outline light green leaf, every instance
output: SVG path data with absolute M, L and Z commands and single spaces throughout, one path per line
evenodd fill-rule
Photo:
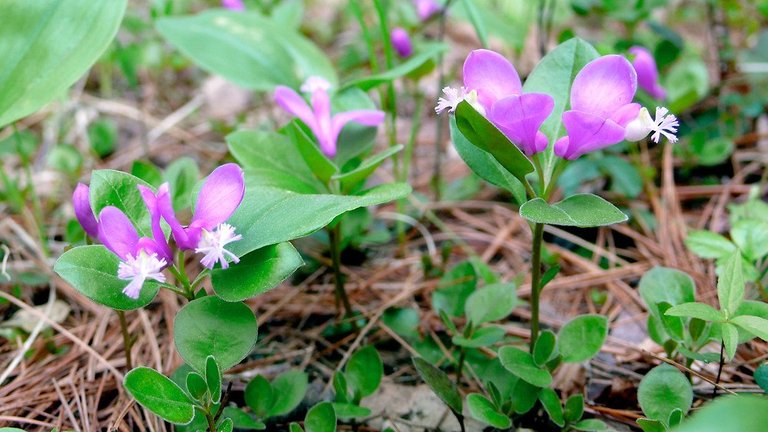
M 244 398 L 246 403 L 253 411 L 256 416 L 263 419 L 268 417 L 271 408 L 274 402 L 274 391 L 269 381 L 264 377 L 260 375 L 257 375 L 247 383 L 244 393 Z
M 743 219 L 735 223 L 731 229 L 731 236 L 734 242 L 739 248 L 746 259 L 751 261 L 755 261 L 762 258 L 768 254 L 768 222 L 759 220 L 749 219 Z
M 608 325 L 606 317 L 599 315 L 583 315 L 575 318 L 564 325 L 560 330 L 557 337 L 557 348 L 563 362 L 570 363 L 577 363 L 590 359 L 599 352 L 608 334 Z
M 383 365 L 380 356 L 374 347 L 369 345 L 358 350 L 350 357 L 345 369 L 345 373 L 348 384 L 357 397 L 362 398 L 373 394 L 378 388 L 381 382 L 383 375 Z
M 243 87 L 259 91 L 271 91 L 277 84 L 297 88 L 311 75 L 323 76 L 333 84 L 337 81 L 335 72 L 329 59 L 317 46 L 293 29 L 271 20 L 255 12 L 239 12 L 210 9 L 196 16 L 180 16 L 159 18 L 156 23 L 157 29 L 163 37 L 208 72 L 218 74 Z
M 756 316 L 743 315 L 731 318 L 729 322 L 738 326 L 760 338 L 768 342 L 768 319 L 761 318 Z
M 349 420 L 360 419 L 365 418 L 370 416 L 372 412 L 369 408 L 349 403 L 337 402 L 333 402 L 333 407 L 337 418 L 341 420 Z
M 221 385 L 222 381 L 221 372 L 218 364 L 213 356 L 209 356 L 206 360 L 205 379 L 207 387 L 213 403 L 219 403 L 221 396 Z
M 332 179 L 339 181 L 341 184 L 342 191 L 346 192 L 352 190 L 361 183 L 368 179 L 371 175 L 381 164 L 394 155 L 398 153 L 403 149 L 403 145 L 395 145 L 373 156 L 362 161 L 359 166 L 352 170 L 334 175 Z
M 217 295 L 227 301 L 241 301 L 257 296 L 274 288 L 287 278 L 298 268 L 304 264 L 300 254 L 289 242 L 285 242 L 264 247 L 251 252 L 246 255 L 236 264 L 232 263 L 228 269 L 216 268 L 211 271 L 211 283 Z
M 186 382 L 186 387 L 189 393 L 194 399 L 198 400 L 202 400 L 208 390 L 206 382 L 204 378 L 199 374 L 195 372 L 191 372 L 187 375 Z
M 482 395 L 477 393 L 472 393 L 467 396 L 466 402 L 471 414 L 475 419 L 499 429 L 508 429 L 511 425 L 511 421 L 508 416 L 501 413 L 494 407 L 492 402 Z
M 744 292 L 745 284 L 742 269 L 742 259 L 739 252 L 733 252 L 725 261 L 721 271 L 717 286 L 717 291 L 721 309 L 725 311 L 728 317 L 733 315 L 744 299 Z
M 97 216 L 104 207 L 113 206 L 123 211 L 136 229 L 139 235 L 143 237 L 152 237 L 150 215 L 138 189 L 137 185 L 152 187 L 138 178 L 123 172 L 112 170 L 97 170 L 92 172 L 89 195 L 94 212 Z
M 286 415 L 295 409 L 302 401 L 307 391 L 308 385 L 308 378 L 307 374 L 301 371 L 294 370 L 285 372 L 277 376 L 273 381 L 271 385 L 273 391 L 274 399 L 269 412 L 270 417 Z
M 257 333 L 257 324 L 255 316 L 248 306 L 242 303 L 229 303 L 214 296 L 207 296 L 192 301 L 182 308 L 177 314 L 174 321 L 174 340 L 177 350 L 184 361 L 198 371 L 204 371 L 207 357 L 213 354 L 223 372 L 241 361 L 250 352 L 256 341 Z
M 727 395 L 716 398 L 713 402 L 705 404 L 702 408 L 696 411 L 690 418 L 673 430 L 676 432 L 720 432 L 724 431 L 759 432 L 763 431 L 768 423 L 768 399 L 762 396 L 754 395 Z
M 581 394 L 572 394 L 567 400 L 565 404 L 564 413 L 564 418 L 567 422 L 571 423 L 580 420 L 583 415 L 584 409 L 584 396 Z
M 533 357 L 535 363 L 540 367 L 545 365 L 550 360 L 556 352 L 556 343 L 557 343 L 555 334 L 551 330 L 542 331 L 536 341 L 536 344 L 534 348 Z
M 194 414 L 194 406 L 192 401 L 182 389 L 169 378 L 154 370 L 146 367 L 137 367 L 126 374 L 123 383 L 127 391 L 143 406 L 165 420 L 175 424 L 186 424 L 192 421 Z
M 700 257 L 708 259 L 717 259 L 728 255 L 736 249 L 733 243 L 724 237 L 716 233 L 705 230 L 693 230 L 689 232 L 685 242 L 686 246 L 694 253 Z
M 552 381 L 552 376 L 548 371 L 538 367 L 529 353 L 514 347 L 506 346 L 499 349 L 498 354 L 500 360 L 503 366 L 511 373 L 523 380 L 538 387 L 548 387 Z
M 575 430 L 585 432 L 602 432 L 613 431 L 606 423 L 600 420 L 596 419 L 585 419 L 573 424 L 569 426 Z
M 726 357 L 729 361 L 734 358 L 737 350 L 738 344 L 738 330 L 735 325 L 725 322 L 720 325 L 723 344 L 725 349 Z
M 497 326 L 490 326 L 486 327 L 482 327 L 475 330 L 470 338 L 467 338 L 459 334 L 452 337 L 452 343 L 455 345 L 467 348 L 476 348 L 490 346 L 502 340 L 506 333 L 504 328 Z
M 305 428 L 306 432 L 336 432 L 336 416 L 332 404 L 327 402 L 321 402 L 310 409 L 305 418 Z
M 159 284 L 152 279 L 145 282 L 137 299 L 132 299 L 121 292 L 130 281 L 118 279 L 119 258 L 100 244 L 72 248 L 60 256 L 54 266 L 54 271 L 82 294 L 95 302 L 116 310 L 132 310 L 146 306 L 154 299 L 160 288 Z
M 514 283 L 495 283 L 476 290 L 468 297 L 465 306 L 465 316 L 476 326 L 488 322 L 501 320 L 510 314 L 517 304 L 516 287 Z
M 114 38 L 126 9 L 127 0 L 35 0 L 5 0 L 3 4 L 3 24 L 0 28 L 0 56 L 3 60 L 0 66 L 0 127 L 33 113 L 61 94 L 84 74 L 98 59 Z
M 564 418 L 563 409 L 560 398 L 552 388 L 543 388 L 538 397 L 544 409 L 549 416 L 550 420 L 558 426 L 563 427 L 565 423 Z
M 667 364 L 663 364 L 652 369 L 642 380 L 638 389 L 638 400 L 643 412 L 648 418 L 661 421 L 666 423 L 671 412 L 676 409 L 680 409 L 683 413 L 687 413 L 691 407 L 693 399 L 693 391 L 690 383 L 685 375 L 677 369 Z
M 672 307 L 665 312 L 666 315 L 696 318 L 710 322 L 717 322 L 722 320 L 725 318 L 723 313 L 704 303 L 692 302 L 678 305 Z
M 685 303 L 695 302 L 695 285 L 693 279 L 687 274 L 679 270 L 663 267 L 654 267 L 643 275 L 639 284 L 639 292 L 649 311 L 657 319 L 661 320 L 662 316 L 658 308 L 658 304 L 665 302 L 673 306 Z
M 182 157 L 173 161 L 165 170 L 163 175 L 164 181 L 169 183 L 172 199 L 173 207 L 177 212 L 190 207 L 193 203 L 192 194 L 195 190 L 200 176 L 199 169 L 195 160 L 189 157 Z
M 448 45 L 440 43 L 430 43 L 420 47 L 406 60 L 393 68 L 383 72 L 354 80 L 344 85 L 344 87 L 349 87 L 354 86 L 364 90 L 369 90 L 384 83 L 390 82 L 407 75 L 417 70 L 427 63 L 434 60 L 437 56 L 448 49 Z
M 540 198 L 536 198 L 525 203 L 520 207 L 519 214 L 530 222 L 564 226 L 591 227 L 604 226 L 624 222 L 628 219 L 626 215 L 610 203 L 599 196 L 588 194 L 577 194 L 555 204 L 550 204 Z

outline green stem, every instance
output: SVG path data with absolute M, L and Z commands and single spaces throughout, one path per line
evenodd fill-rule
M 456 373 L 456 387 L 459 388 L 460 386 L 463 373 L 463 367 L 465 362 L 466 354 L 466 349 L 461 346 L 459 356 Z
M 712 397 L 714 398 L 717 394 L 717 386 L 719 385 L 724 364 L 724 341 L 721 341 L 720 353 L 719 360 L 719 365 L 717 374 L 714 387 L 713 388 Z
M 125 316 L 125 312 L 121 310 L 116 310 L 119 320 L 122 335 L 124 343 L 124 349 L 126 361 L 126 366 L 129 370 L 133 369 L 131 350 L 133 343 L 128 328 L 127 321 Z
M 530 348 L 532 354 L 539 334 L 539 313 L 540 293 L 541 265 L 541 254 L 543 238 L 543 230 L 544 224 L 540 223 L 535 223 L 533 231 L 532 264 L 531 301 L 531 325 Z
M 193 288 L 185 272 L 184 256 L 184 252 L 180 249 L 177 254 L 176 264 L 168 268 L 174 276 L 178 282 L 181 282 L 183 289 L 182 295 L 190 301 L 194 300 L 194 296 L 195 297 Z
M 214 416 L 208 411 L 206 411 L 205 414 L 206 419 L 208 424 L 208 428 L 210 432 L 216 432 L 216 426 Z
M 342 303 L 344 308 L 346 317 L 352 317 L 352 307 L 344 286 L 344 280 L 340 265 L 341 257 L 340 239 L 341 229 L 340 231 L 341 222 L 339 221 L 332 229 L 328 230 L 331 253 L 332 265 L 334 277 L 337 310 L 340 302 Z

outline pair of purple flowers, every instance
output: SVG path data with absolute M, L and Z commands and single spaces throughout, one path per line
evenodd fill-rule
M 237 164 L 229 163 L 219 167 L 212 172 L 201 187 L 191 221 L 186 227 L 178 221 L 172 205 L 169 183 L 164 183 L 155 192 L 143 185 L 137 186 L 151 218 L 152 237 L 140 237 L 132 222 L 121 210 L 113 206 L 104 207 L 96 218 L 91 206 L 89 186 L 78 184 L 73 195 L 73 202 L 76 218 L 89 236 L 98 240 L 121 260 L 118 269 L 118 278 L 131 282 L 122 290 L 124 294 L 133 299 L 138 298 L 144 282 L 149 279 L 165 283 L 165 275 L 161 272 L 173 262 L 173 253 L 161 226 L 161 218 L 169 224 L 176 247 L 180 250 L 192 250 L 203 255 L 201 263 L 210 270 L 218 261 L 224 269 L 229 265 L 227 259 L 235 263 L 239 262 L 237 256 L 224 248 L 227 244 L 241 239 L 233 227 L 225 222 L 239 206 L 243 199 L 245 188 L 243 171 Z
M 575 76 L 570 95 L 570 109 L 562 114 L 562 122 L 568 134 L 554 142 L 554 154 L 565 159 L 572 160 L 584 154 L 601 149 L 625 140 L 638 141 L 649 135 L 657 143 L 663 134 L 670 142 L 676 142 L 677 120 L 666 108 L 657 108 L 655 118 L 651 118 L 649 111 L 633 101 L 638 85 L 638 72 L 626 58 L 618 55 L 606 55 L 589 63 Z M 544 151 L 549 144 L 548 139 L 539 129 L 554 109 L 554 100 L 550 95 L 543 93 L 523 93 L 521 80 L 513 65 L 498 53 L 482 49 L 471 52 L 463 65 L 464 87 L 458 89 L 444 88 L 445 98 L 439 99 L 436 109 L 438 113 L 454 110 L 460 101 L 465 100 L 493 123 L 528 156 Z M 655 71 L 655 63 L 649 63 L 645 53 L 638 51 L 636 62 L 645 75 L 649 66 Z M 642 78 L 641 83 L 654 91 L 657 96 L 664 93 L 655 79 Z

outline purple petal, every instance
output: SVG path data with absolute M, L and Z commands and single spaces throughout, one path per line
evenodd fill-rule
M 243 11 L 246 9 L 242 0 L 221 0 L 221 4 L 224 8 L 237 11 Z
M 216 168 L 205 181 L 199 193 L 191 225 L 198 226 L 209 230 L 226 221 L 239 206 L 243 199 L 245 188 L 243 171 L 237 164 L 229 163 Z
M 97 238 L 99 233 L 98 227 L 98 223 L 94 215 L 90 202 L 89 187 L 79 182 L 72 196 L 74 210 L 76 218 L 88 236 L 93 238 Z
M 413 0 L 414 5 L 416 8 L 418 17 L 422 21 L 426 21 L 442 9 L 436 0 Z
M 165 258 L 168 262 L 172 261 L 172 254 L 163 231 L 160 223 L 161 217 L 161 213 L 159 208 L 158 199 L 154 192 L 149 188 L 142 185 L 137 186 L 151 216 L 151 224 L 154 242 L 157 244 L 157 252 L 160 257 Z
M 625 129 L 614 121 L 589 113 L 577 111 L 566 111 L 562 117 L 563 123 L 568 133 L 567 139 L 561 139 L 556 142 L 554 150 L 557 156 L 572 160 L 582 155 L 620 142 L 624 139 Z
M 132 223 L 124 213 L 118 208 L 111 206 L 107 206 L 100 211 L 99 218 L 99 232 L 100 238 L 105 246 L 123 260 L 126 260 L 129 254 L 135 256 L 138 251 L 137 246 L 139 241 L 139 237 L 135 228 Z
M 409 36 L 406 30 L 400 27 L 396 27 L 391 31 L 390 40 L 395 50 L 400 57 L 403 58 L 409 57 L 412 54 L 413 50 L 412 44 Z
M 315 118 L 315 126 L 309 125 L 317 138 L 321 149 L 329 158 L 335 156 L 336 150 L 336 138 L 333 134 L 331 108 L 330 97 L 327 91 L 323 89 L 317 89 L 312 94 L 311 100 Z
M 367 126 L 376 126 L 384 122 L 385 116 L 384 112 L 376 110 L 354 110 L 352 111 L 344 112 L 334 115 L 332 119 L 332 139 L 335 144 L 341 131 L 348 122 L 355 122 Z M 328 156 L 333 157 L 333 155 Z
M 488 113 L 494 102 L 505 97 L 522 94 L 522 86 L 519 76 L 513 65 L 504 57 L 494 51 L 479 49 L 471 52 L 465 61 L 463 68 L 463 74 L 464 86 L 469 90 L 476 90 L 478 94 L 478 100 Z
M 532 155 L 545 149 L 547 145 L 547 138 L 538 132 L 541 126 L 551 113 L 554 107 L 554 101 L 552 97 L 546 94 L 538 93 L 530 93 L 517 96 L 512 96 L 501 99 L 493 105 L 489 118 L 509 139 L 528 155 Z
M 159 212 L 169 225 L 176 245 L 181 249 L 185 250 L 194 249 L 197 245 L 197 240 L 199 237 L 199 229 L 192 233 L 181 225 L 177 219 L 173 207 L 168 183 L 163 183 L 158 189 L 156 199 Z M 198 238 L 194 238 L 194 235 L 189 234 L 197 234 Z
M 613 113 L 609 118 L 621 126 L 625 128 L 628 123 L 637 118 L 642 105 L 635 103 L 630 103 L 620 108 Z
M 639 87 L 656 99 L 661 100 L 665 98 L 666 93 L 663 87 L 659 84 L 658 73 L 658 69 L 655 60 L 649 50 L 640 46 L 634 46 L 628 50 L 634 57 L 632 64 L 637 74 L 637 82 Z
M 315 116 L 311 108 L 303 98 L 291 88 L 284 86 L 277 86 L 274 92 L 274 99 L 277 104 L 290 114 L 297 117 L 311 128 L 315 129 Z
M 636 73 L 633 67 L 624 57 L 617 55 L 607 55 L 594 60 L 586 65 L 576 76 L 571 91 L 570 101 L 572 110 L 590 113 L 602 118 L 610 118 L 620 108 L 632 102 L 636 91 L 637 83 Z

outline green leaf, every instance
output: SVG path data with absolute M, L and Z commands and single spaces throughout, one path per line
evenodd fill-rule
M 734 242 L 739 248 L 746 259 L 750 261 L 755 261 L 762 258 L 768 254 L 768 222 L 761 220 L 746 219 L 736 222 L 731 229 L 731 236 Z
M 597 419 L 586 419 L 570 425 L 574 430 L 586 432 L 595 432 L 612 431 L 612 429 L 602 421 Z
M 151 163 L 139 160 L 135 160 L 132 165 L 130 174 L 146 182 L 156 188 L 162 184 L 163 180 L 163 175 L 159 168 Z
M 305 418 L 305 428 L 306 432 L 336 432 L 336 416 L 332 404 L 327 402 L 321 402 L 310 409 Z
M 373 172 L 385 161 L 402 150 L 403 146 L 398 144 L 387 149 L 373 156 L 362 161 L 360 165 L 353 170 L 346 172 L 336 174 L 331 178 L 341 183 L 342 191 L 350 191 L 356 186 L 368 179 Z
M 260 421 L 256 420 L 249 414 L 238 408 L 231 406 L 223 408 L 222 417 L 233 419 L 233 428 L 245 430 L 262 430 L 266 429 L 266 425 Z
M 553 358 L 553 354 L 555 354 L 556 343 L 557 343 L 555 334 L 549 330 L 544 330 L 539 336 L 534 347 L 533 357 L 534 361 L 538 366 L 542 367 Z
M 197 400 L 202 400 L 208 390 L 206 382 L 204 378 L 199 374 L 195 372 L 191 372 L 187 375 L 186 382 L 186 387 L 192 397 Z
M 577 363 L 590 359 L 599 352 L 608 334 L 608 328 L 607 317 L 599 315 L 583 315 L 575 318 L 564 325 L 560 330 L 557 337 L 557 348 L 563 362 L 570 363 Z
M 511 421 L 508 416 L 501 413 L 494 407 L 492 402 L 482 395 L 477 393 L 472 393 L 467 396 L 466 401 L 470 412 L 475 419 L 494 427 L 502 430 L 507 429 L 511 426 Z
M 417 372 L 421 377 L 430 387 L 433 391 L 453 412 L 461 414 L 463 409 L 461 396 L 452 380 L 445 373 L 422 358 L 413 357 L 412 360 Z
M 502 340 L 506 333 L 504 328 L 497 326 L 489 326 L 487 327 L 482 327 L 475 330 L 470 338 L 467 338 L 461 335 L 456 335 L 452 337 L 452 343 L 455 345 L 467 348 L 476 348 L 490 346 Z
M 604 226 L 624 222 L 628 219 L 626 215 L 610 203 L 599 196 L 588 194 L 579 194 L 568 197 L 564 200 L 551 205 L 541 198 L 536 198 L 525 203 L 520 207 L 519 214 L 530 222 L 564 226 L 591 227 Z
M 339 215 L 358 208 L 377 205 L 403 198 L 412 192 L 410 186 L 400 183 L 379 185 L 360 194 L 347 196 L 300 194 L 270 187 L 261 187 L 254 183 L 246 172 L 247 187 L 244 200 L 229 221 L 244 238 L 231 244 L 230 251 L 241 257 L 250 252 L 268 245 L 279 243 L 307 236 L 322 228 L 334 220 Z
M 154 370 L 146 367 L 139 367 L 132 370 L 125 375 L 123 384 L 127 391 L 143 406 L 166 421 L 176 424 L 186 424 L 192 421 L 194 414 L 194 406 L 192 401 L 182 389 L 169 378 Z
M 221 387 L 222 381 L 221 372 L 218 364 L 213 356 L 208 356 L 206 360 L 205 379 L 212 403 L 219 403 L 221 396 Z
M 217 432 L 232 432 L 234 427 L 234 424 L 232 419 L 228 418 L 224 418 L 224 420 L 220 422 L 217 426 Z
M 693 279 L 687 274 L 681 271 L 675 269 L 663 267 L 654 267 L 643 275 L 639 284 L 639 292 L 641 296 L 646 304 L 651 315 L 661 320 L 662 316 L 658 308 L 658 304 L 665 302 L 673 306 L 681 304 L 695 301 L 695 285 Z
M 755 316 L 745 315 L 732 317 L 729 322 L 736 325 L 758 337 L 768 342 L 768 319 Z
M 522 183 L 526 182 L 525 176 L 534 171 L 534 167 L 528 158 L 497 128 L 490 121 L 477 111 L 467 101 L 462 101 L 457 107 L 455 113 L 455 120 L 458 129 L 470 143 L 492 155 L 505 169 Z
M 388 70 L 377 74 L 366 76 L 349 82 L 343 86 L 348 87 L 354 86 L 366 91 L 385 83 L 390 82 L 414 72 L 425 64 L 435 59 L 440 54 L 448 50 L 448 45 L 441 43 L 430 43 L 419 47 L 407 60 Z
M 664 84 L 664 88 L 669 89 L 667 95 L 668 107 L 671 112 L 682 112 L 696 103 L 707 95 L 709 91 L 709 75 L 707 65 L 697 56 L 691 55 L 676 62 L 665 75 Z
M 630 198 L 635 198 L 642 192 L 643 186 L 643 178 L 637 167 L 623 158 L 613 155 L 606 155 L 601 157 L 596 161 L 599 165 L 601 169 L 610 175 L 611 185 L 611 190 Z
M 690 383 L 685 375 L 677 369 L 667 364 L 663 364 L 652 369 L 642 380 L 638 389 L 638 400 L 642 410 L 646 417 L 666 423 L 671 412 L 675 409 L 680 409 L 683 413 L 687 413 L 691 407 L 693 399 L 693 391 Z
M 247 405 L 251 408 L 258 418 L 264 419 L 268 417 L 275 398 L 274 391 L 269 381 L 261 375 L 257 375 L 252 380 L 248 382 L 244 392 L 244 398 Z
M 298 120 L 294 120 L 286 127 L 288 136 L 290 136 L 292 142 L 295 146 L 307 166 L 315 176 L 323 183 L 328 183 L 332 176 L 337 173 L 338 167 L 321 151 L 319 147 L 302 128 L 298 122 Z M 267 144 L 275 145 L 271 142 Z M 267 155 L 273 157 L 276 155 Z
M 192 195 L 196 188 L 200 175 L 199 169 L 195 160 L 189 157 L 182 157 L 175 160 L 166 168 L 163 176 L 165 182 L 169 182 L 173 207 L 177 212 L 192 206 L 193 202 Z
M 717 322 L 722 320 L 725 318 L 723 314 L 709 305 L 702 303 L 693 302 L 689 303 L 686 303 L 671 307 L 665 313 L 666 315 L 696 318 L 706 321 L 713 322 Z
M 755 369 L 754 376 L 755 382 L 764 392 L 768 392 L 768 364 L 763 363 Z
M 180 16 L 159 18 L 156 22 L 157 29 L 164 38 L 208 72 L 218 74 L 240 86 L 259 91 L 270 91 L 277 85 L 285 85 L 297 89 L 308 76 L 316 75 L 324 77 L 333 84 L 337 81 L 334 69 L 329 59 L 317 46 L 293 29 L 254 12 L 238 12 L 210 9 L 196 16 Z
M 333 379 L 333 386 L 335 394 L 335 401 L 345 403 L 349 401 L 349 394 L 346 378 L 343 372 L 339 371 L 334 374 Z
M 644 432 L 668 432 L 668 428 L 661 421 L 644 418 L 640 418 L 636 420 L 636 421 L 640 427 Z
M 451 140 L 459 155 L 470 168 L 473 172 L 486 181 L 510 192 L 520 205 L 526 201 L 526 192 L 522 183 L 505 169 L 491 154 L 474 145 L 469 142 L 456 125 L 455 117 L 450 117 L 450 126 Z
M 290 424 L 289 427 L 290 432 L 304 432 L 304 429 L 297 423 L 294 422 Z
M 720 324 L 721 333 L 722 341 L 724 345 L 727 361 L 733 359 L 736 353 L 738 344 L 738 330 L 735 325 L 725 322 Z
M 126 8 L 127 0 L 42 0 L 31 2 L 23 0 L 8 0 L 3 3 L 3 24 L 0 28 L 0 40 L 5 41 L 0 47 L 0 56 L 3 60 L 0 66 L 0 127 L 33 113 L 61 94 L 84 74 L 94 64 L 109 45 L 118 29 Z
M 113 206 L 122 210 L 135 227 L 139 235 L 143 237 L 152 237 L 150 215 L 138 189 L 137 185 L 151 186 L 138 178 L 123 172 L 112 170 L 96 170 L 91 173 L 90 193 L 90 201 L 97 216 L 104 207 Z
M 498 354 L 500 360 L 503 366 L 511 373 L 523 380 L 538 387 L 548 387 L 552 381 L 552 376 L 548 371 L 538 367 L 529 353 L 514 347 L 509 346 L 505 346 L 499 349 Z
M 350 358 L 345 368 L 345 373 L 348 385 L 359 399 L 373 394 L 378 388 L 381 382 L 383 375 L 383 365 L 380 356 L 374 347 L 370 345 L 357 350 Z
M 580 420 L 583 415 L 584 409 L 584 396 L 581 394 L 574 394 L 568 398 L 565 404 L 564 413 L 564 418 L 566 422 L 572 423 Z
M 719 277 L 717 287 L 718 300 L 719 300 L 721 309 L 725 311 L 726 316 L 732 316 L 744 299 L 744 292 L 745 284 L 742 269 L 742 259 L 739 252 L 734 252 L 726 259 Z
M 476 2 L 468 0 L 462 0 L 462 4 L 465 12 L 474 29 L 482 47 L 487 48 L 488 46 L 488 37 L 484 22 L 481 17 L 479 10 L 477 8 Z
M 560 398 L 552 388 L 543 388 L 539 394 L 538 398 L 549 417 L 552 422 L 561 427 L 565 425 L 563 410 Z
M 229 269 L 216 268 L 211 271 L 211 283 L 217 295 L 227 301 L 235 302 L 258 296 L 274 288 L 287 278 L 298 268 L 304 264 L 301 256 L 291 243 L 285 242 L 274 245 L 267 246 L 249 253 L 242 258 L 239 263 L 230 265 Z
M 713 402 L 705 404 L 702 408 L 696 411 L 691 417 L 676 428 L 674 432 L 712 432 L 733 431 L 754 432 L 763 431 L 768 423 L 768 399 L 762 396 L 752 395 L 727 395 L 716 398 Z
M 110 120 L 99 120 L 89 125 L 87 132 L 91 147 L 96 154 L 101 158 L 104 158 L 114 152 L 119 136 L 115 123 Z
M 294 370 L 285 372 L 277 376 L 271 384 L 274 397 L 273 403 L 269 411 L 269 417 L 286 415 L 295 409 L 302 401 L 306 393 L 308 386 L 308 377 L 306 373 Z
M 145 282 L 137 299 L 132 299 L 121 292 L 130 282 L 117 277 L 120 259 L 102 245 L 91 245 L 89 246 L 78 246 L 67 251 L 59 257 L 54 266 L 54 271 L 82 294 L 95 302 L 116 310 L 132 310 L 146 306 L 154 299 L 159 290 L 159 284 L 151 279 Z
M 528 76 L 523 87 L 523 93 L 530 93 L 535 92 L 548 94 L 554 98 L 554 109 L 542 126 L 540 130 L 548 137 L 549 145 L 544 155 L 545 179 L 548 184 L 555 163 L 554 144 L 558 138 L 566 134 L 561 121 L 562 114 L 569 107 L 570 95 L 572 83 L 576 75 L 585 65 L 599 56 L 598 52 L 587 42 L 578 38 L 573 38 L 562 43 L 540 60 L 538 64 Z
M 691 230 L 688 234 L 685 240 L 686 246 L 694 253 L 698 256 L 707 259 L 718 259 L 726 256 L 736 250 L 734 244 L 724 237 L 716 233 L 705 230 Z
M 221 369 L 225 371 L 240 362 L 250 352 L 256 341 L 257 333 L 257 324 L 255 316 L 248 306 L 242 303 L 228 303 L 215 296 L 207 296 L 192 301 L 182 308 L 177 314 L 174 321 L 174 340 L 177 350 L 184 361 L 198 371 L 204 371 L 208 355 L 214 355 Z
M 465 309 L 466 300 L 476 289 L 478 282 L 478 276 L 476 267 L 471 261 L 464 261 L 454 266 L 443 275 L 438 283 L 437 288 L 432 294 L 432 309 L 439 314 L 444 313 L 449 316 L 456 317 L 463 316 Z
M 465 314 L 472 324 L 476 326 L 487 322 L 498 321 L 508 316 L 517 305 L 516 285 L 512 283 L 498 283 L 488 285 L 480 289 L 474 291 L 467 299 L 465 306 Z
M 337 418 L 341 420 L 349 420 L 360 419 L 365 418 L 370 416 L 372 412 L 369 408 L 349 403 L 334 402 L 333 407 Z

